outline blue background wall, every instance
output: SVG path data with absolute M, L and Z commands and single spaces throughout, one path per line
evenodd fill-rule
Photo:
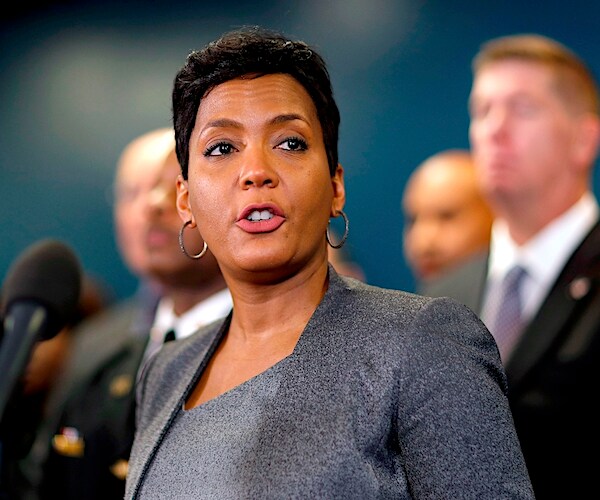
M 0 18 L 0 211 L 2 234 L 0 249 L 0 276 L 4 276 L 11 262 L 29 245 L 45 237 L 58 237 L 73 246 L 86 269 L 110 283 L 118 297 L 132 293 L 136 282 L 121 263 L 114 240 L 110 196 L 115 163 L 123 147 L 138 134 L 170 123 L 170 94 L 173 77 L 190 52 L 227 30 L 245 24 L 260 24 L 306 40 L 320 49 L 329 64 L 335 92 L 342 115 L 339 158 L 345 167 L 348 197 L 346 211 L 351 220 L 350 250 L 365 270 L 369 283 L 411 290 L 415 286 L 402 254 L 401 194 L 410 171 L 430 154 L 451 147 L 468 147 L 467 100 L 471 82 L 470 61 L 481 43 L 491 37 L 520 32 L 537 32 L 561 40 L 585 58 L 598 76 L 600 68 L 599 2 L 577 2 L 469 1 L 317 0 L 194 2 L 97 1 L 15 4 L 16 13 Z M 600 192 L 597 178 L 594 191 Z

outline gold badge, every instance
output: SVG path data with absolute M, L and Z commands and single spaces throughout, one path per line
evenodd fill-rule
M 130 392 L 133 386 L 133 377 L 127 374 L 123 374 L 113 378 L 110 384 L 109 388 L 109 392 L 111 396 L 117 398 L 125 396 Z
M 121 480 L 125 480 L 128 472 L 128 461 L 123 459 L 118 459 L 114 464 L 110 466 L 110 470 L 112 474 L 116 477 Z
M 59 454 L 70 457 L 79 458 L 84 455 L 85 444 L 77 429 L 70 427 L 63 427 L 60 434 L 57 434 L 53 437 L 52 442 L 53 449 Z

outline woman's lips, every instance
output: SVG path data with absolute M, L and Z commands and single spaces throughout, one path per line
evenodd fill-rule
M 246 232 L 251 233 L 266 233 L 274 231 L 278 228 L 285 222 L 285 218 L 281 209 L 275 204 L 268 203 L 266 204 L 253 204 L 244 208 L 241 213 L 236 222 L 237 226 Z
M 271 232 L 275 230 L 282 225 L 285 220 L 285 218 L 281 216 L 273 216 L 272 218 L 267 220 L 253 221 L 247 219 L 243 219 L 239 220 L 236 224 L 243 230 L 249 233 L 262 233 Z

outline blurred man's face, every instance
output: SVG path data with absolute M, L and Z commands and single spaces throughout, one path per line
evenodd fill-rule
M 478 168 L 481 186 L 491 204 L 501 208 L 504 203 L 522 200 L 550 200 L 559 186 L 566 187 L 572 182 L 576 137 L 579 132 L 577 117 L 569 111 L 553 86 L 553 72 L 546 66 L 539 63 L 515 60 L 507 60 L 488 64 L 479 70 L 475 77 L 470 98 L 470 139 L 475 162 Z
M 405 221 L 403 246 L 406 259 L 416 278 L 426 281 L 433 279 L 461 263 L 474 254 L 486 250 L 489 244 L 492 220 L 491 212 L 480 193 L 472 164 L 463 165 L 461 161 L 446 159 L 430 160 L 426 166 L 413 174 L 408 184 L 403 197 L 403 209 Z
M 120 162 L 115 181 L 114 219 L 116 231 L 116 236 L 121 255 L 130 271 L 138 276 L 145 276 L 148 270 L 149 260 L 145 240 L 148 222 L 147 217 L 147 209 L 148 197 L 156 183 L 161 171 L 167 152 L 164 140 L 149 139 L 134 144 L 125 151 Z
M 143 215 L 145 231 L 143 237 L 145 251 L 148 257 L 148 273 L 161 282 L 182 285 L 197 286 L 199 282 L 211 279 L 220 272 L 213 256 L 209 250 L 200 260 L 193 260 L 183 254 L 179 245 L 179 232 L 183 224 L 176 207 L 176 181 L 180 168 L 174 151 L 168 155 L 155 179 L 154 184 L 146 197 L 145 210 Z M 198 254 L 203 248 L 203 241 L 196 227 L 187 227 L 184 232 L 184 242 L 186 250 L 191 254 Z

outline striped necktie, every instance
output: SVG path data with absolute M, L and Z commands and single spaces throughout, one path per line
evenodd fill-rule
M 527 274 L 526 270 L 517 264 L 508 272 L 499 288 L 498 303 L 494 320 L 490 329 L 497 343 L 503 363 L 505 363 L 517 342 L 524 326 L 524 322 L 521 315 L 522 311 L 521 286 L 523 281 Z

